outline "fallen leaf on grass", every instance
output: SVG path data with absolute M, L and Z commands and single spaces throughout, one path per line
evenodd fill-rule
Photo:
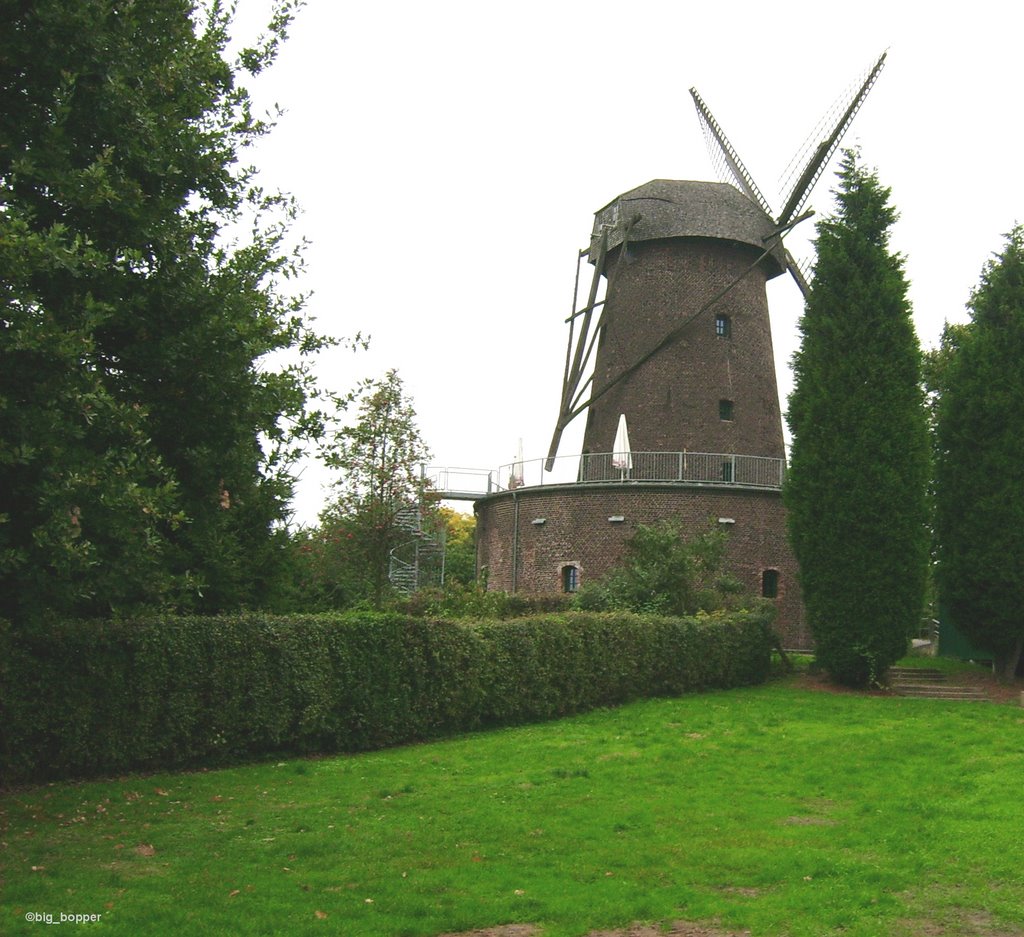
M 157 795 L 165 797 L 170 795 L 167 791 L 161 788 L 157 787 L 153 789 Z
M 315 910 L 314 914 L 317 920 L 324 920 L 328 918 L 328 914 L 320 910 Z
M 155 849 L 153 845 L 149 844 L 139 844 L 134 850 L 137 855 L 147 857 L 151 857 L 155 855 Z
M 240 889 L 235 889 L 230 892 L 228 897 L 231 898 L 235 897 L 240 894 Z
M 44 866 L 31 866 L 31 871 L 36 872 L 44 871 L 46 867 Z

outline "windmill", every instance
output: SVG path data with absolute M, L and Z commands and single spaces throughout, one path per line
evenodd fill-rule
M 621 563 L 636 529 L 669 520 L 683 530 L 698 530 L 711 521 L 730 531 L 726 546 L 729 568 L 748 589 L 769 599 L 777 608 L 776 627 L 787 648 L 811 647 L 800 593 L 797 564 L 786 538 L 786 516 L 782 493 L 785 453 L 767 300 L 767 280 L 789 272 L 806 293 L 807 281 L 783 243 L 784 236 L 805 217 L 810 193 L 882 69 L 884 54 L 811 142 L 808 158 L 799 158 L 781 213 L 774 213 L 703 100 L 693 91 L 700 121 L 731 183 L 656 179 L 620 195 L 597 212 L 589 246 L 579 253 L 559 413 L 546 464 L 549 473 L 565 426 L 586 412 L 583 452 L 575 482 L 548 481 L 492 492 L 476 501 L 478 567 L 488 569 L 488 588 L 533 594 L 574 591 L 582 582 L 599 580 Z M 584 258 L 594 267 L 589 287 L 580 285 Z M 628 423 L 628 441 L 616 431 Z
M 836 110 L 804 162 L 799 163 L 781 211 L 775 214 L 698 92 L 690 89 L 701 125 L 719 164 L 735 184 L 655 180 L 623 194 L 597 212 L 589 247 L 579 253 L 559 412 L 545 467 L 551 471 L 564 428 L 588 410 L 583 452 L 600 451 L 600 440 L 613 437 L 618 414 L 628 413 L 635 451 L 692 451 L 743 452 L 755 456 L 782 457 L 783 444 L 765 287 L 767 280 L 788 271 L 806 296 L 808 280 L 782 242 L 785 235 L 811 213 L 802 213 L 815 186 L 878 77 L 887 57 L 884 52 Z M 594 268 L 583 306 L 579 306 L 582 261 L 585 256 Z

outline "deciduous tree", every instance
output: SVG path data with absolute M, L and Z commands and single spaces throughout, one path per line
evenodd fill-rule
M 415 535 L 426 485 L 420 471 L 421 464 L 429 458 L 429 452 L 420 435 L 412 402 L 405 395 L 403 383 L 394 369 L 367 390 L 359 406 L 357 422 L 339 431 L 327 462 L 342 472 L 336 485 L 338 497 L 321 518 L 322 525 L 343 518 L 353 536 L 345 546 L 364 571 L 369 596 L 375 606 L 380 606 L 388 590 L 390 557 L 394 549 Z
M 937 401 L 936 527 L 940 597 L 956 624 L 976 645 L 994 654 L 997 671 L 1005 678 L 1013 677 L 1024 647 L 1024 381 L 1024 227 L 1018 226 L 1008 235 L 1002 252 L 986 264 L 969 304 L 971 323 L 947 329 L 943 342 Z
M 307 407 L 313 387 L 304 366 L 271 367 L 265 356 L 280 350 L 313 351 L 321 344 L 302 318 L 303 299 L 280 291 L 302 263 L 288 242 L 289 200 L 261 190 L 240 160 L 244 148 L 270 129 L 254 116 L 241 79 L 268 66 L 291 18 L 292 2 L 279 3 L 267 38 L 228 61 L 230 15 L 217 0 L 19 0 L 6 5 L 0 51 L 0 615 L 22 619 L 46 611 L 95 614 L 142 602 L 182 602 L 209 610 L 262 601 L 272 581 L 282 539 L 276 529 L 286 513 L 296 438 L 318 431 L 321 417 Z
M 859 687 L 881 678 L 887 668 L 905 653 L 923 608 L 928 563 L 927 497 L 929 446 L 921 380 L 921 353 L 911 318 L 902 258 L 889 250 L 890 229 L 897 216 L 889 201 L 891 192 L 847 150 L 839 172 L 835 214 L 817 225 L 817 262 L 812 287 L 800 325 L 802 343 L 794 359 L 795 383 L 787 414 L 793 438 L 785 490 L 791 540 L 799 563 L 804 601 L 819 660 L 837 681 Z

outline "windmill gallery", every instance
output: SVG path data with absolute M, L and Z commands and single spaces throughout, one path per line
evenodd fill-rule
M 472 497 L 476 504 L 478 568 L 487 571 L 488 588 L 530 594 L 575 591 L 583 581 L 600 579 L 619 562 L 636 527 L 669 520 L 694 533 L 716 523 L 728 531 L 727 565 L 748 589 L 777 603 L 777 631 L 788 648 L 810 647 L 797 580 L 796 561 L 788 545 L 782 493 L 785 453 L 766 291 L 766 281 L 789 271 L 806 295 L 807 279 L 783 245 L 783 237 L 797 223 L 813 189 L 884 65 L 884 53 L 851 92 L 803 165 L 780 213 L 775 215 L 701 97 L 691 90 L 703 130 L 720 169 L 733 183 L 655 180 L 623 193 L 596 212 L 589 246 L 581 251 L 558 418 L 547 458 L 530 464 L 520 460 L 490 476 L 486 494 L 459 492 L 442 473 L 434 483 L 441 497 Z M 557 456 L 564 427 L 585 413 L 583 454 Z M 588 291 L 580 294 L 582 259 L 593 267 Z M 562 480 L 567 461 L 576 469 L 570 480 Z

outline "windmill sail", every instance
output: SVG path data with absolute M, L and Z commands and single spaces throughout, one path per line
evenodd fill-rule
M 724 132 L 695 88 L 690 89 L 712 160 L 721 176 L 727 176 L 768 215 L 775 218 L 779 238 L 800 219 L 799 214 L 809 200 L 811 193 L 882 70 L 887 54 L 883 52 L 849 100 L 835 109 L 843 112 L 837 121 L 827 121 L 825 135 L 815 146 L 785 198 L 785 205 L 779 215 L 775 215 Z M 785 251 L 788 270 L 805 296 L 809 293 L 808 281 L 804 272 L 789 252 Z
M 883 52 L 870 71 L 828 136 L 819 143 L 791 190 L 784 207 L 776 222 L 781 226 L 789 223 L 807 203 L 811 193 L 878 77 L 885 63 L 887 53 Z
M 745 194 L 761 207 L 771 218 L 774 214 L 767 201 L 760 191 L 724 132 L 695 88 L 691 87 L 690 92 L 695 104 L 711 157 L 719 171 L 720 177 L 728 174 Z M 723 165 L 728 172 L 721 172 Z

